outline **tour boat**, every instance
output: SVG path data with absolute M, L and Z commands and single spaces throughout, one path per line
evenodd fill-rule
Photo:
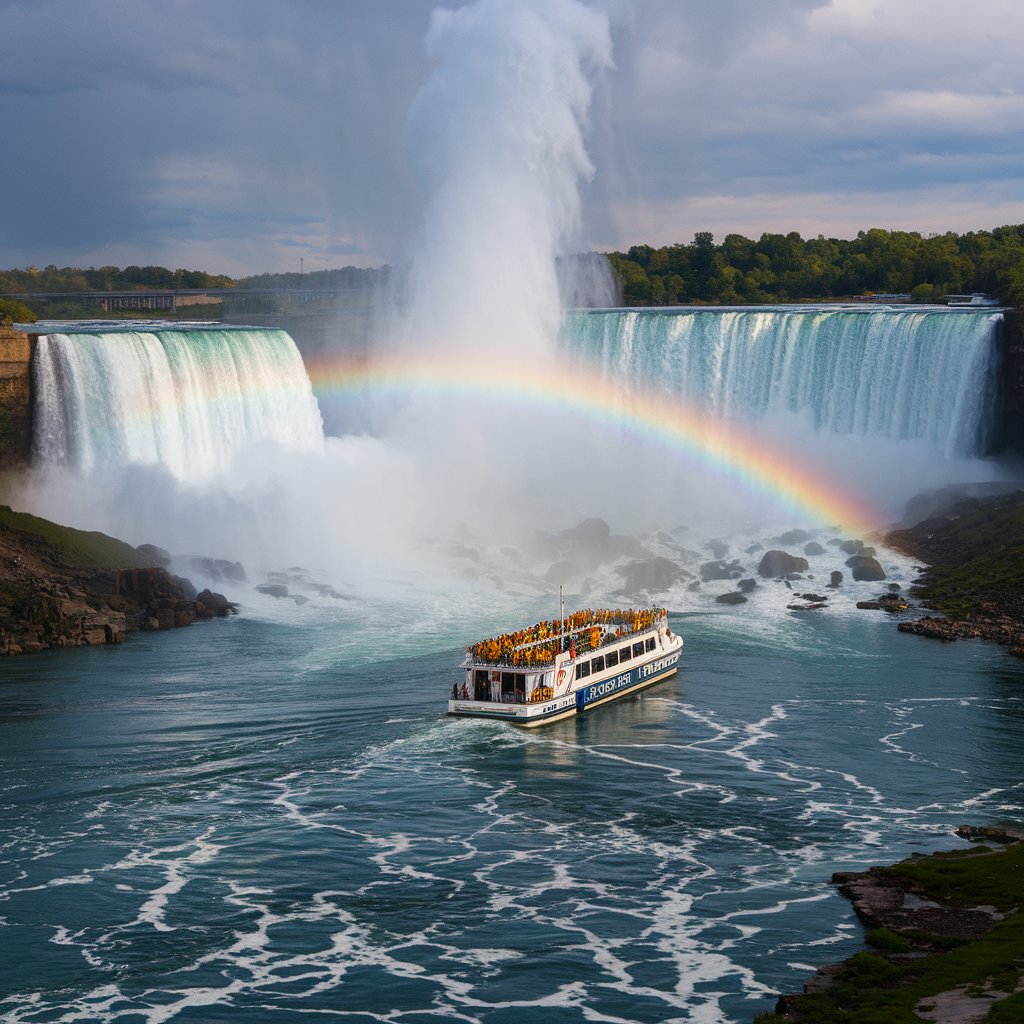
M 968 295 L 951 295 L 947 296 L 947 305 L 951 307 L 969 308 L 988 307 L 998 307 L 1001 301 L 996 297 L 987 295 L 983 293 L 973 293 Z
M 684 640 L 669 629 L 665 608 L 645 610 L 584 610 L 511 633 L 481 641 L 469 647 L 462 665 L 464 680 L 453 685 L 447 714 L 494 719 L 529 728 L 550 723 L 640 691 L 676 673 Z

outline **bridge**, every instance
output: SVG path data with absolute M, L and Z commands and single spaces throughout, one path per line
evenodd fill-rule
M 322 304 L 365 293 L 365 289 L 356 288 L 338 289 L 272 288 L 208 288 L 184 289 L 145 289 L 110 291 L 0 293 L 0 298 L 14 299 L 32 305 L 33 301 L 89 304 L 96 303 L 103 310 L 173 311 L 183 306 L 210 305 L 223 302 L 226 297 L 244 301 L 257 296 L 274 297 L 279 308 Z

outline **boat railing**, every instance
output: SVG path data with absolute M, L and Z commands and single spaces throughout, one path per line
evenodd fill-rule
M 624 621 L 614 621 L 610 622 L 594 621 L 581 626 L 542 638 L 517 644 L 510 652 L 495 659 L 487 659 L 469 651 L 471 663 L 503 668 L 513 668 L 518 669 L 551 666 L 555 663 L 558 653 L 564 653 L 566 639 L 571 645 L 574 638 L 582 634 L 589 634 L 595 627 L 601 629 L 601 637 L 599 646 L 606 646 L 624 638 L 639 635 L 656 627 L 658 623 L 657 619 L 637 629 Z M 557 652 L 552 656 L 535 662 L 531 665 L 523 665 L 521 661 L 514 660 L 513 656 L 530 648 L 555 647 Z

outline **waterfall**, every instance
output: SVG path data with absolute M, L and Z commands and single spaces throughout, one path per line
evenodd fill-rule
M 996 326 L 1002 315 L 938 309 L 810 308 L 803 309 L 627 310 L 577 311 L 567 314 L 561 339 L 577 356 L 598 361 L 605 371 L 626 382 L 669 390 L 715 415 L 755 422 L 776 413 L 799 413 L 820 433 L 925 441 L 947 457 L 983 455 L 993 431 L 997 364 Z
M 177 328 L 149 325 L 143 330 L 95 330 L 43 334 L 38 339 L 33 362 L 35 401 L 33 452 L 37 464 L 64 464 L 82 472 L 141 463 L 163 465 L 180 480 L 203 480 L 223 471 L 237 452 L 249 446 L 271 444 L 301 451 L 318 450 L 324 442 L 320 414 L 298 350 L 284 331 L 256 329 Z

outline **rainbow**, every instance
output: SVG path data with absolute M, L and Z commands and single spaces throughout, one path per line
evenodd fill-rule
M 342 395 L 426 392 L 430 394 L 478 397 L 523 402 L 572 413 L 599 423 L 624 429 L 640 443 L 657 444 L 685 457 L 707 465 L 751 489 L 765 493 L 803 512 L 817 523 L 832 525 L 863 535 L 879 526 L 884 516 L 795 459 L 789 451 L 774 450 L 751 432 L 707 415 L 677 397 L 648 391 L 628 391 L 598 372 L 579 366 L 553 365 L 541 372 L 511 365 L 448 359 L 414 360 L 404 359 L 360 360 L 333 357 L 306 360 L 307 370 L 317 395 Z

